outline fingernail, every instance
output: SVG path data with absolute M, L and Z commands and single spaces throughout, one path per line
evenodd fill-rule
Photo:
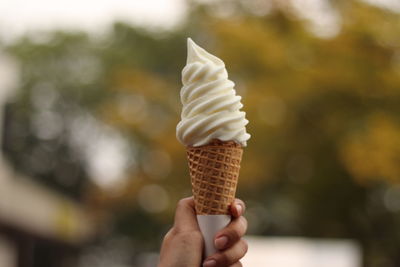
M 216 265 L 216 261 L 213 259 L 209 260 L 208 260 L 203 263 L 203 267 L 215 267 Z
M 218 249 L 223 249 L 226 245 L 228 242 L 228 238 L 225 236 L 220 236 L 222 237 L 218 237 L 215 241 L 215 247 Z
M 241 215 L 242 211 L 242 206 L 238 204 L 237 203 L 236 207 L 238 214 Z

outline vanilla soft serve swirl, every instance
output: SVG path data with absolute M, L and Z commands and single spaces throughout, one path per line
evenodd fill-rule
M 239 110 L 244 106 L 240 103 L 241 97 L 236 95 L 233 82 L 229 80 L 224 62 L 197 45 L 189 38 L 188 41 L 188 48 L 187 63 L 182 72 L 182 78 L 183 86 L 181 90 L 181 101 L 183 105 L 181 116 L 181 120 L 177 126 L 177 137 L 180 142 L 187 146 L 199 146 L 208 144 L 211 140 L 216 139 L 223 141 L 234 141 L 246 147 L 246 142 L 250 137 L 245 128 L 248 122 L 245 116 L 245 112 Z

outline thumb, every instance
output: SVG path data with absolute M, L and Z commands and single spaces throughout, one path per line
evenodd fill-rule
M 185 231 L 183 232 L 190 231 L 199 231 L 199 229 L 196 217 L 195 206 L 193 197 L 189 197 L 180 200 L 177 205 L 175 216 L 174 227 L 176 231 Z

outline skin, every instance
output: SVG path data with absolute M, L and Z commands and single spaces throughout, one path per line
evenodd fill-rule
M 245 203 L 237 198 L 231 206 L 232 221 L 229 225 L 216 234 L 214 241 L 216 246 L 220 251 L 206 259 L 202 259 L 203 243 L 203 239 L 197 223 L 193 197 L 181 199 L 178 203 L 173 226 L 165 236 L 162 245 L 160 255 L 160 261 L 158 267 L 197 267 L 201 266 L 208 267 L 238 267 L 242 266 L 239 260 L 246 254 L 248 247 L 246 241 L 242 239 L 247 229 L 247 221 L 242 215 L 245 210 Z

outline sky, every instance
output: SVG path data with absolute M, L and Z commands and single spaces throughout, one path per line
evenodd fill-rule
M 0 0 L 0 37 L 6 41 L 27 32 L 37 30 L 47 30 L 56 28 L 88 30 L 92 32 L 104 32 L 113 21 L 120 20 L 143 26 L 150 26 L 162 28 L 170 28 L 180 23 L 185 17 L 187 7 L 186 0 L 65 0 Z M 304 18 L 318 21 L 311 26 L 312 30 L 318 35 L 329 37 L 335 35 L 339 30 L 337 13 L 332 12 L 328 2 L 320 0 L 289 0 Z M 365 2 L 400 12 L 400 0 L 362 0 Z M 217 0 L 199 0 L 197 1 L 209 2 Z M 256 2 L 261 0 L 245 0 Z
M 185 0 L 80 0 L 28 0 L 0 0 L 0 35 L 4 38 L 9 38 L 20 35 L 25 32 L 38 29 L 45 30 L 57 28 L 78 29 L 83 29 L 91 31 L 102 31 L 114 21 L 118 19 L 140 25 L 168 28 L 173 27 L 183 20 L 185 14 L 186 8 Z

